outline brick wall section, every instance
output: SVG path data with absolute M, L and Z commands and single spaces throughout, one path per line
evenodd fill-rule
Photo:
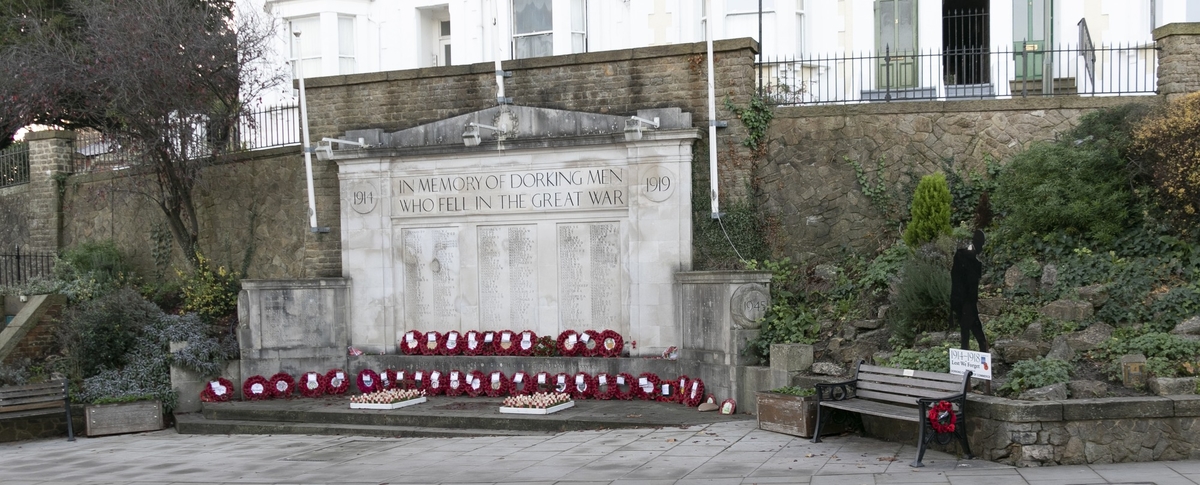
M 1200 23 L 1172 23 L 1155 29 L 1153 34 L 1159 49 L 1158 94 L 1166 96 L 1170 100 L 1194 91 L 1200 90 L 1200 76 L 1196 76 L 1200 69 Z
M 28 221 L 28 241 L 25 250 L 57 252 L 61 247 L 60 233 L 61 209 L 59 194 L 59 185 L 56 179 L 61 174 L 69 171 L 74 150 L 74 133 L 66 131 L 44 131 L 27 134 L 26 140 L 29 144 L 30 176 L 28 195 L 29 211 L 37 216 Z
M 62 302 L 51 308 L 40 318 L 35 327 L 21 339 L 12 353 L 8 355 L 0 365 L 11 365 L 24 359 L 29 359 L 33 361 L 41 361 L 59 351 L 56 328 L 57 323 L 61 314 Z
M 861 191 L 855 173 L 847 159 L 860 161 L 873 184 L 878 160 L 884 158 L 887 184 L 898 196 L 893 199 L 903 208 L 919 176 L 944 169 L 947 160 L 957 169 L 982 170 L 987 156 L 1003 162 L 1033 141 L 1050 139 L 1075 125 L 1082 114 L 1101 108 L 1133 102 L 1154 103 L 1160 98 L 1150 96 L 1087 98 L 1065 96 L 1061 97 L 997 100 L 885 103 L 816 107 L 797 107 L 778 109 L 769 131 L 768 159 L 758 174 L 764 195 L 763 206 L 778 218 L 780 243 L 786 256 L 802 259 L 805 253 L 832 253 L 847 245 L 859 250 L 873 250 L 893 243 L 898 232 L 896 227 L 885 227 L 885 217 Z

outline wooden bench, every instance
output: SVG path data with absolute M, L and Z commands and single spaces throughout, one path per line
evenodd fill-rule
M 0 387 L 0 414 L 13 412 L 62 407 L 66 416 L 68 435 L 68 441 L 74 441 L 73 423 L 66 379 L 49 382 L 16 386 Z
M 918 423 L 918 454 L 911 467 L 924 467 L 921 461 L 928 444 L 935 439 L 941 444 L 948 444 L 953 438 L 957 438 L 967 458 L 973 458 L 966 437 L 964 416 L 965 402 L 971 374 L 968 370 L 965 376 L 867 365 L 860 360 L 853 380 L 842 382 L 816 385 L 817 412 L 815 433 L 812 442 L 820 442 L 823 413 L 822 408 L 836 409 Z M 951 433 L 937 433 L 930 422 L 929 410 L 942 401 L 950 403 L 955 419 L 955 430 Z

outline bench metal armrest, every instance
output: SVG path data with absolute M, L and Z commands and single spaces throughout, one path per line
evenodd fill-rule
M 944 401 L 957 405 L 957 409 L 956 413 L 962 416 L 965 412 L 966 393 L 959 393 L 942 397 L 926 398 L 918 398 L 917 402 L 920 410 L 921 419 L 925 420 L 931 407 L 939 402 Z
M 821 401 L 839 401 L 854 398 L 856 394 L 857 383 L 857 379 L 847 381 L 834 383 L 819 383 L 815 385 L 816 393 L 815 393 L 818 406 Z

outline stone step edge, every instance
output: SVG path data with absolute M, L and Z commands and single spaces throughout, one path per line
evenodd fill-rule
M 685 424 L 677 421 L 637 422 L 615 422 L 611 420 L 593 419 L 578 417 L 568 419 L 515 415 L 493 416 L 437 416 L 402 414 L 349 414 L 341 412 L 303 411 L 280 411 L 257 409 L 205 409 L 201 413 L 205 419 L 229 421 L 291 423 L 320 423 L 350 426 L 369 426 L 416 427 L 428 429 L 485 429 L 535 432 L 539 431 L 551 433 L 569 431 L 611 428 L 634 428 L 679 426 Z M 394 424 L 379 425 L 365 424 L 361 422 L 378 419 L 390 421 Z M 424 426 L 416 426 L 417 421 Z
M 406 426 L 394 426 L 337 424 L 209 419 L 196 415 L 176 415 L 176 431 L 181 434 L 300 434 L 323 435 L 352 435 L 382 437 L 472 437 L 495 436 L 553 436 L 555 432 L 487 429 L 437 428 Z

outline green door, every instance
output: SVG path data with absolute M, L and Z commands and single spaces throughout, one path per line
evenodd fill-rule
M 1052 42 L 1052 22 L 1050 22 L 1053 5 L 1053 0 L 1013 0 L 1013 28 L 1015 75 L 1015 80 L 1041 80 L 1045 58 L 1043 53 Z
M 917 32 L 917 0 L 877 0 L 875 4 L 877 54 L 879 58 L 876 73 L 878 89 L 891 88 L 891 89 L 916 87 L 918 83 Z M 885 52 L 889 57 L 885 58 Z

